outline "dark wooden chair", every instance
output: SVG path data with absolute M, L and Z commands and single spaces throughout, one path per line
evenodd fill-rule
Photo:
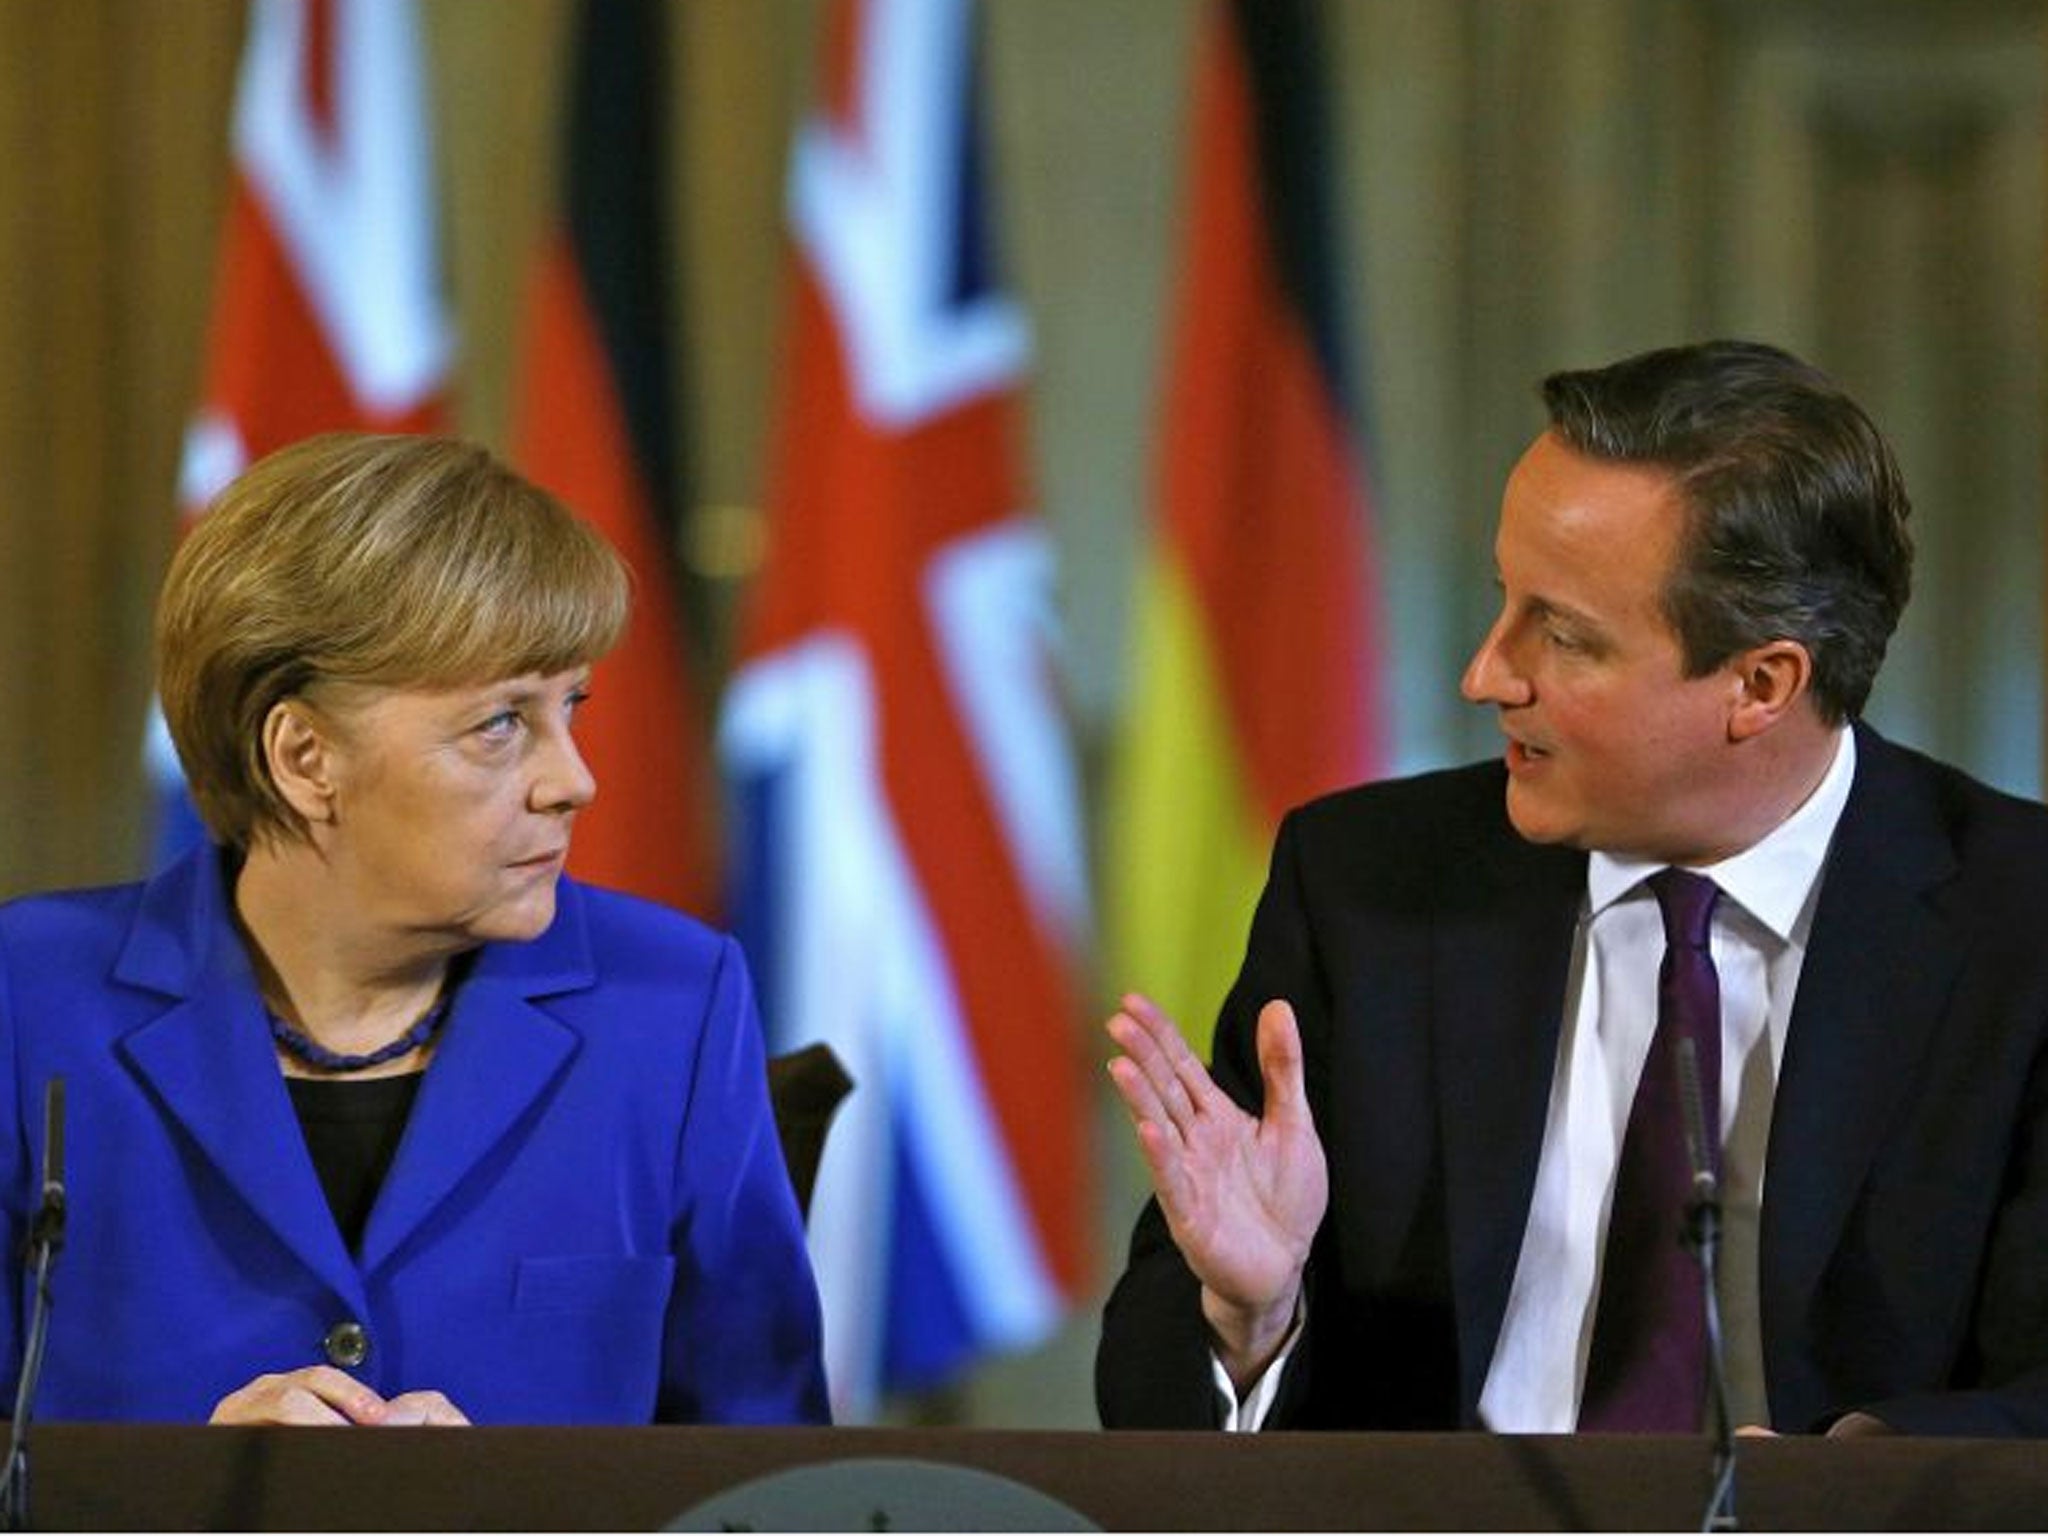
M 769 1059 L 767 1065 L 770 1098 L 787 1169 L 801 1209 L 806 1218 L 828 1131 L 839 1106 L 855 1085 L 830 1047 L 821 1041 Z

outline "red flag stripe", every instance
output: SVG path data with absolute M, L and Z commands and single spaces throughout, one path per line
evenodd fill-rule
M 1302 314 L 1289 303 L 1279 278 L 1257 160 L 1250 80 L 1225 9 L 1216 9 L 1204 51 L 1197 106 L 1196 184 L 1188 220 L 1188 260 L 1168 389 L 1162 482 L 1164 525 L 1181 550 L 1214 636 L 1221 681 L 1261 808 L 1271 820 L 1308 797 L 1363 777 L 1373 768 L 1372 732 L 1378 717 L 1377 668 L 1366 664 L 1372 631 L 1367 596 L 1375 587 L 1360 532 L 1361 476 L 1338 404 L 1324 380 Z
M 589 518 L 613 542 L 635 575 L 634 610 L 627 635 L 597 670 L 592 696 L 579 717 L 577 737 L 599 786 L 598 799 L 579 819 L 569 867 L 580 877 L 705 915 L 716 910 L 717 862 L 708 823 L 710 792 L 701 733 L 704 728 L 688 673 L 670 554 L 661 541 L 634 458 L 617 385 L 603 350 L 579 268 L 559 232 L 544 247 L 529 282 L 521 399 L 514 434 L 515 456 L 526 472 Z

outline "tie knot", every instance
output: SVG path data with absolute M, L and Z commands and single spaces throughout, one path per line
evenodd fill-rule
M 1646 883 L 1658 900 L 1664 925 L 1667 946 L 1707 950 L 1712 916 L 1720 894 L 1719 888 L 1710 878 L 1672 866 L 1648 878 Z

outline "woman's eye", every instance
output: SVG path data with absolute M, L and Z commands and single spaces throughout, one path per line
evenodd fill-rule
M 479 734 L 491 739 L 501 739 L 509 737 L 516 732 L 520 724 L 520 716 L 516 710 L 505 710 L 491 716 L 482 722 L 477 728 Z

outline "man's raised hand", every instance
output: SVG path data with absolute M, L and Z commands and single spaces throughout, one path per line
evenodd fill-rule
M 1264 1094 L 1263 1115 L 1254 1119 L 1217 1086 L 1168 1016 L 1143 995 L 1130 994 L 1105 1028 L 1123 1054 L 1109 1062 L 1109 1072 L 1130 1117 L 1171 1235 L 1203 1288 L 1203 1306 L 1225 1368 L 1241 1388 L 1256 1378 L 1284 1342 L 1296 1312 L 1304 1264 L 1329 1198 L 1326 1160 L 1308 1108 L 1298 1027 L 1289 1003 L 1268 1001 L 1259 1016 L 1256 1037 Z

